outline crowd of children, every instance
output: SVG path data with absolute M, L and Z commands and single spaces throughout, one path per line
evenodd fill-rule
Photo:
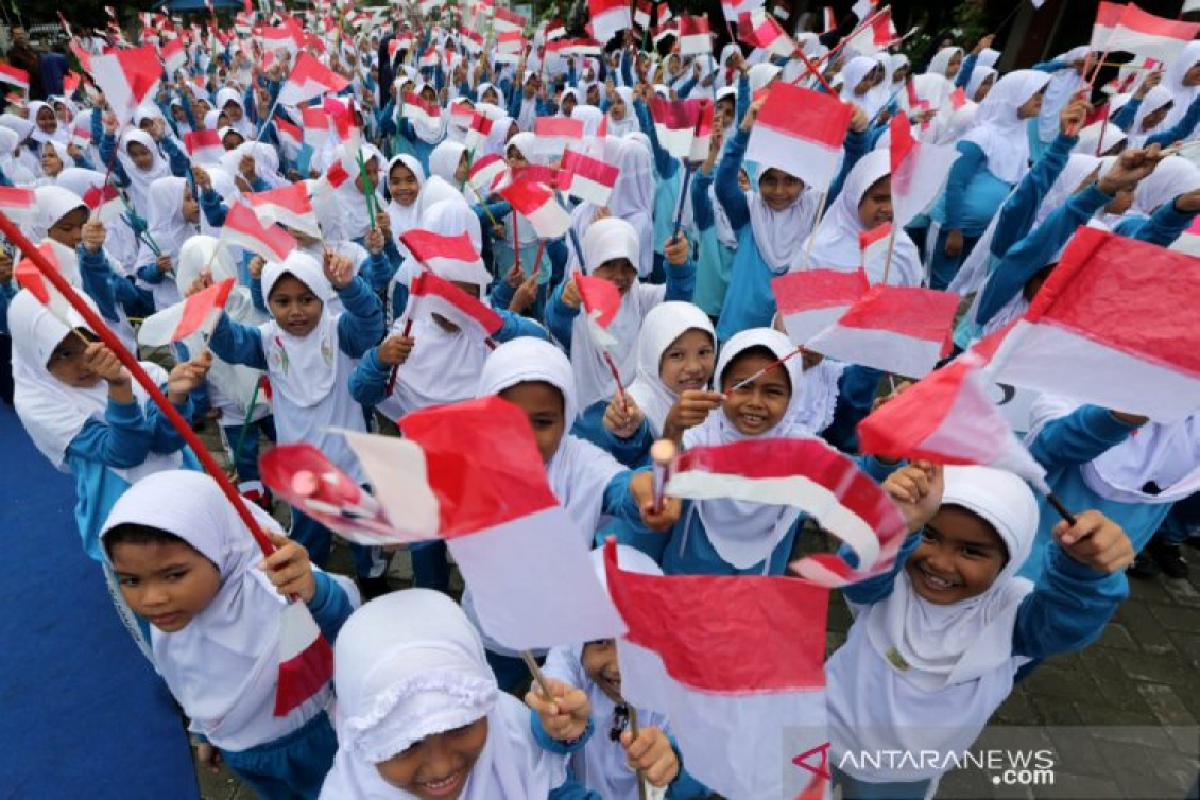
M 937 50 L 924 70 L 852 33 L 874 13 L 863 1 L 835 31 L 799 34 L 791 59 L 742 43 L 686 57 L 629 29 L 595 55 L 565 55 L 549 22 L 518 55 L 481 54 L 458 11 L 315 36 L 285 17 L 290 47 L 255 27 L 185 45 L 185 68 L 170 72 L 125 121 L 88 80 L 73 91 L 0 114 L 0 185 L 34 191 L 37 217 L 22 228 L 134 354 L 139 321 L 228 278 L 236 282 L 213 329 L 165 348 L 141 348 L 142 365 L 183 417 L 218 433 L 241 481 L 257 481 L 260 438 L 313 445 L 360 484 L 367 480 L 341 431 L 394 433 L 397 419 L 433 406 L 497 394 L 527 412 L 553 494 L 592 547 L 615 535 L 625 569 L 668 575 L 783 576 L 813 521 L 799 509 L 725 498 L 654 503 L 649 450 L 661 438 L 685 450 L 762 439 L 820 437 L 847 454 L 897 502 L 910 532 L 892 569 L 844 591 L 855 624 L 825 667 L 833 753 L 871 749 L 967 749 L 1029 667 L 1092 643 L 1129 592 L 1126 575 L 1187 574 L 1178 545 L 1192 534 L 1200 472 L 1198 419 L 1165 422 L 1045 395 L 1032 405 L 1028 444 L 1058 498 L 1077 515 L 1069 525 L 1018 476 L 998 469 L 887 461 L 856 452 L 855 425 L 906 381 L 796 347 L 778 317 L 771 279 L 812 266 L 864 274 L 869 282 L 952 291 L 965 301 L 954 335 L 959 351 L 1023 314 L 1079 227 L 1195 252 L 1190 227 L 1200 209 L 1200 150 L 1189 150 L 1200 113 L 1200 41 L 1106 97 L 1088 91 L 1097 54 L 1084 47 L 1032 69 L 1001 70 L 990 38 Z M 706 798 L 662 713 L 623 702 L 616 641 L 569 642 L 540 655 L 552 697 L 529 685 L 525 661 L 481 632 L 470 584 L 456 603 L 445 544 L 412 545 L 413 588 L 392 589 L 388 551 L 352 544 L 355 580 L 325 572 L 336 537 L 323 523 L 291 508 L 287 533 L 266 510 L 252 511 L 278 549 L 264 561 L 248 530 L 176 430 L 82 317 L 52 310 L 16 281 L 11 242 L 0 259 L 3 395 L 40 451 L 76 482 L 75 514 L 85 552 L 107 576 L 117 610 L 188 718 L 203 764 L 224 763 L 263 798 L 633 798 L 640 775 L 661 798 Z M 776 82 L 802 83 L 854 106 L 830 191 L 745 157 L 761 110 Z M 571 224 L 550 240 L 502 194 L 524 170 L 557 169 L 563 148 L 534 129 L 547 117 L 582 121 L 583 138 L 571 146 L 618 170 L 606 204 L 551 193 Z M 906 118 L 916 139 L 954 147 L 958 157 L 927 212 L 892 234 L 887 252 L 862 250 L 861 237 L 893 221 L 889 123 Z M 304 603 L 335 650 L 334 681 L 283 717 L 272 714 L 280 614 L 288 598 Z M 244 197 L 300 184 L 316 222 L 277 221 L 295 243 L 286 258 L 261 258 L 225 229 Z M 706 158 L 691 163 L 671 155 L 650 109 L 655 100 L 709 99 L 716 111 Z M 920 798 L 937 791 L 936 770 L 833 770 L 842 798 Z M 500 326 L 484 337 L 417 296 L 424 271 L 494 311 Z M 307 55 L 347 84 L 300 106 L 277 103 L 295 63 Z M 476 258 L 416 259 L 405 235 L 419 230 L 468 240 Z M 583 295 L 591 280 L 608 282 L 620 299 L 602 344 Z M 489 158 L 504 168 L 482 189 L 471 173 Z M 200 132 L 216 132 L 221 154 L 191 146 Z M 468 4 L 481 28 L 492 4 Z

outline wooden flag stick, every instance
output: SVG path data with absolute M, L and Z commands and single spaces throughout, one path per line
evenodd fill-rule
M 811 251 L 817 230 L 824 212 L 828 196 L 828 191 L 824 191 L 821 195 L 815 219 L 805 247 L 802 269 L 807 269 L 810 263 Z
M 637 711 L 632 705 L 626 703 L 625 707 L 628 714 L 630 729 L 633 739 L 637 738 L 639 731 L 639 727 Z M 636 770 L 637 780 L 638 796 L 639 800 L 647 800 L 648 794 L 643 770 Z
M 897 227 L 893 219 L 888 239 L 888 244 L 884 270 L 881 283 L 887 285 L 894 249 Z
M 1069 526 L 1073 526 L 1077 524 L 1077 519 L 1054 494 L 1053 492 L 1046 492 L 1045 494 L 1047 501 Z
M 798 347 L 785 356 L 766 366 L 747 378 L 739 382 L 723 393 L 727 396 L 731 393 L 752 383 L 774 368 L 784 364 L 796 355 L 802 353 L 803 347 Z
M 546 678 L 533 656 L 532 652 L 528 650 L 522 650 L 521 655 L 527 666 L 533 679 L 537 683 L 540 690 L 548 701 L 553 702 L 553 696 Z

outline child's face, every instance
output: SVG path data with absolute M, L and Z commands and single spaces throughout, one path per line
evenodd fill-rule
M 53 350 L 46 366 L 52 377 L 64 384 L 73 388 L 85 389 L 94 387 L 101 382 L 101 377 L 85 365 L 84 356 L 86 347 L 79 337 L 70 333 Z
M 625 296 L 637 278 L 637 271 L 627 258 L 619 258 L 606 261 L 593 271 L 594 276 L 611 282 L 616 286 L 621 296 Z
M 310 333 L 317 325 L 323 311 L 323 303 L 306 284 L 291 275 L 283 275 L 273 286 L 269 299 L 270 310 L 277 324 L 291 335 L 302 337 Z
M 489 103 L 494 105 L 498 103 L 498 92 L 490 86 L 483 94 L 481 98 L 481 102 Z
M 956 77 L 961 68 L 963 61 L 963 53 L 960 51 L 954 54 L 949 60 L 945 74 L 945 78 L 952 80 Z
M 727 394 L 723 409 L 727 418 L 739 432 L 745 435 L 760 435 L 770 430 L 781 421 L 788 408 L 792 390 L 786 369 L 782 364 L 773 367 L 752 382 L 734 391 L 732 387 L 773 363 L 775 359 L 754 352 L 736 357 L 726 370 L 722 380 L 722 390 Z
M 413 172 L 401 163 L 397 163 L 389 173 L 389 192 L 394 200 L 403 207 L 410 207 L 415 203 L 419 192 L 419 184 Z
M 46 134 L 53 134 L 57 128 L 57 121 L 53 111 L 48 107 L 43 107 L 38 110 L 35 121 L 39 129 Z
M 893 214 L 890 176 L 885 176 L 872 185 L 863 195 L 859 203 L 858 211 L 860 222 L 864 230 L 869 230 L 892 221 Z
M 712 338 L 706 331 L 698 329 L 687 330 L 671 344 L 663 354 L 660 363 L 660 378 L 670 391 L 677 395 L 688 389 L 703 389 L 710 381 L 715 369 L 716 353 Z
M 938 605 L 950 605 L 979 595 L 990 588 L 1004 566 L 1007 556 L 1003 542 L 992 526 L 971 512 L 956 506 L 944 505 L 922 531 L 920 544 L 907 560 L 905 570 L 916 593 L 928 602 Z
M 427 737 L 386 761 L 376 764 L 377 771 L 385 782 L 422 800 L 455 800 L 461 795 L 467 780 L 485 745 L 488 732 L 487 719 L 485 715 L 469 725 Z
M 225 136 L 222 141 L 223 147 L 226 152 L 234 151 L 238 146 L 244 142 L 244 138 L 238 133 L 231 131 L 225 134 Z
M 587 103 L 591 105 L 599 105 L 600 95 L 598 86 L 596 84 L 592 84 L 587 88 L 586 97 Z
M 122 542 L 113 546 L 111 555 L 115 572 L 124 598 L 134 612 L 160 630 L 168 633 L 182 630 L 200 613 L 206 609 L 220 589 L 220 575 L 217 566 L 185 542 Z
M 82 239 L 82 228 L 87 220 L 87 211 L 83 208 L 77 208 L 62 217 L 48 229 L 48 236 L 53 240 L 72 249 L 78 247 Z
M 56 151 L 50 146 L 46 146 L 42 151 L 40 161 L 41 168 L 44 174 L 51 177 L 57 176 L 63 170 L 63 162 L 58 156 Z
M 461 157 L 455 172 L 455 179 L 460 183 L 464 182 L 467 178 L 469 173 L 469 160 L 468 155 L 465 151 Z
M 462 281 L 450 281 L 451 284 L 465 293 L 476 299 L 480 298 L 481 290 L 480 286 L 474 283 Z M 459 327 L 440 314 L 434 313 L 431 316 L 436 324 L 445 331 L 449 333 L 456 333 L 460 331 Z
M 135 166 L 139 170 L 144 172 L 152 170 L 154 162 L 153 154 L 147 147 L 139 142 L 130 142 L 127 147 L 127 151 Z
M 589 642 L 584 646 L 581 657 L 581 664 L 588 678 L 596 684 L 607 697 L 618 703 L 623 702 L 620 692 L 621 682 L 616 646 L 613 639 Z
M 243 112 L 240 106 L 231 100 L 224 105 L 222 110 L 227 119 L 232 123 L 235 123 L 241 120 L 243 116 Z
M 788 174 L 777 169 L 772 168 L 765 171 L 758 181 L 759 192 L 764 201 L 772 211 L 783 211 L 790 207 L 799 197 L 804 188 L 804 183 L 797 177 Z
M 200 207 L 198 201 L 193 198 L 191 191 L 185 186 L 184 190 L 183 209 L 183 215 L 186 222 L 192 224 L 199 224 L 200 214 Z
M 573 94 L 566 97 L 562 100 L 562 111 L 564 116 L 569 117 L 571 116 L 573 108 L 578 104 Z
M 613 120 L 617 121 L 621 121 L 625 119 L 627 111 L 627 107 L 620 95 L 616 95 L 612 104 L 610 107 L 609 112 Z
M 508 146 L 507 151 L 508 155 L 507 159 L 510 169 L 520 169 L 528 166 L 529 162 L 516 146 Z
M 1041 110 L 1045 94 L 1045 88 L 1036 93 L 1025 103 L 1018 107 L 1018 119 L 1028 119 L 1039 115 Z
M 379 166 L 377 158 L 373 157 L 365 161 L 362 169 L 356 180 L 356 186 L 360 192 L 366 194 L 366 189 L 363 182 L 363 173 L 369 179 L 372 190 L 379 185 Z
M 526 413 L 534 433 L 538 448 L 544 463 L 548 464 L 556 452 L 567 427 L 565 416 L 565 404 L 563 396 L 559 390 L 549 383 L 533 381 L 516 384 L 500 392 L 499 396 L 521 407 Z
M 733 99 L 727 97 L 717 101 L 716 108 L 718 116 L 718 122 L 722 127 L 726 127 L 731 124 L 734 120 L 736 112 L 736 107 Z

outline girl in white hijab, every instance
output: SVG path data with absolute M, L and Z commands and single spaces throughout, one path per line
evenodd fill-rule
M 614 88 L 614 96 L 608 105 L 606 116 L 606 135 L 619 137 L 623 137 L 640 130 L 639 122 L 633 110 L 634 97 L 632 88 L 623 86 Z
M 461 185 L 462 180 L 465 176 L 467 152 L 465 145 L 451 141 L 443 141 L 432 150 L 429 157 L 429 175 L 439 177 L 456 188 Z
M 137 260 L 142 266 L 137 269 L 137 277 L 153 295 L 155 308 L 160 311 L 179 302 L 181 295 L 171 274 L 175 269 L 180 250 L 188 239 L 199 234 L 200 206 L 192 194 L 190 183 L 185 178 L 168 177 L 158 179 L 151 185 L 149 195 L 151 206 L 147 238 L 142 241 Z M 151 248 L 151 241 L 158 250 Z
M 1073 49 L 1055 58 L 1052 63 L 1057 66 L 1061 64 L 1061 68 L 1054 70 L 1046 88 L 1045 98 L 1037 122 L 1037 138 L 1041 144 L 1035 157 L 1059 134 L 1059 117 L 1062 110 L 1076 95 L 1085 82 L 1083 76 L 1086 60 L 1091 48 L 1085 45 Z
M 1121 570 L 1133 554 L 1122 528 L 1092 510 L 1081 514 L 1075 527 L 1058 522 L 1055 543 L 1045 542 L 1051 577 L 1034 585 L 1017 575 L 1035 542 L 1039 508 L 1029 487 L 1017 475 L 985 467 L 909 467 L 897 473 L 884 485 L 905 514 L 913 534 L 902 548 L 892 572 L 851 586 L 845 593 L 855 619 L 846 642 L 825 664 L 834 783 L 848 796 L 930 797 L 943 770 L 939 764 L 866 764 L 846 755 L 886 749 L 956 753 L 968 750 L 1002 701 L 1010 694 L 1017 670 L 1030 661 L 1079 649 L 1097 638 L 1129 590 Z
M 242 136 L 248 139 L 255 139 L 256 132 L 254 124 L 246 117 L 242 96 L 236 88 L 226 86 L 219 90 L 216 97 L 216 107 L 226 118 L 231 126 L 235 128 Z
M 152 202 L 149 196 L 150 187 L 157 179 L 171 176 L 171 168 L 151 136 L 143 131 L 130 129 L 121 136 L 117 158 L 125 177 L 131 205 L 144 220 L 149 218 Z
M 9 185 L 16 186 L 27 186 L 32 184 L 34 180 L 34 175 L 25 165 L 18 160 L 17 153 L 20 141 L 17 133 L 10 128 L 0 125 L 0 170 Z
M 881 66 L 875 58 L 864 56 L 854 56 L 841 71 L 843 81 L 840 94 L 841 99 L 846 102 L 851 102 L 862 108 L 869 118 L 873 119 L 887 100 L 889 95 L 875 92 L 874 72 Z
M 56 140 L 48 140 L 42 144 L 40 161 L 41 177 L 36 180 L 34 185 L 53 185 L 57 177 L 63 170 L 75 167 L 75 160 L 69 154 L 67 145 L 63 142 Z
M 1167 70 L 1162 84 L 1170 92 L 1173 102 L 1171 110 L 1163 124 L 1168 128 L 1179 123 L 1200 95 L 1200 42 L 1194 41 L 1188 43 L 1181 54 Z
M 151 637 L 155 666 L 190 721 L 190 730 L 205 737 L 199 753 L 202 763 L 217 765 L 217 750 L 239 778 L 262 797 L 315 797 L 338 747 L 326 710 L 333 694 L 330 683 L 311 688 L 312 695 L 284 716 L 274 714 L 279 681 L 282 619 L 291 594 L 303 602 L 330 644 L 359 601 L 351 581 L 314 570 L 302 546 L 284 537 L 273 518 L 253 505 L 248 506 L 261 529 L 270 536 L 277 550 L 264 560 L 253 536 L 213 479 L 199 472 L 164 471 L 140 481 L 117 502 L 107 520 L 103 532 L 104 551 L 120 580 L 122 594 L 136 613 L 152 625 Z
M 868 263 L 863 263 L 864 253 L 860 248 L 859 237 L 864 232 L 892 221 L 891 197 L 890 154 L 885 150 L 876 150 L 861 158 L 849 173 L 840 192 L 813 235 L 809 264 L 853 273 L 863 265 L 871 284 L 885 282 L 899 286 L 920 286 L 924 278 L 919 252 L 903 230 L 896 231 L 893 251 L 889 265 L 886 251 L 877 253 Z
M 529 710 L 515 698 L 500 691 L 475 628 L 454 601 L 438 592 L 413 588 L 376 599 L 352 615 L 341 631 L 335 650 L 335 680 L 338 690 L 337 724 L 338 752 L 320 795 L 327 800 L 394 800 L 431 796 L 432 791 L 465 800 L 527 800 L 546 797 L 566 780 L 567 755 L 546 751 L 534 741 Z M 588 736 L 565 749 L 569 752 L 584 745 Z M 436 745 L 438 757 L 429 752 Z
M 375 226 L 376 221 L 370 218 L 366 197 L 367 188 L 361 172 L 365 171 L 367 178 L 370 182 L 374 198 L 373 206 L 378 212 L 384 208 L 379 178 L 385 165 L 385 160 L 380 152 L 372 145 L 363 144 L 361 153 L 364 166 L 361 171 L 357 161 L 348 158 L 345 144 L 341 149 L 343 163 L 352 178 L 344 181 L 335 191 L 340 205 L 345 238 L 354 241 L 362 241 Z

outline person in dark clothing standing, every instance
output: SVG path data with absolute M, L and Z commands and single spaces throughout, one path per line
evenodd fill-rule
M 39 66 L 40 56 L 29 45 L 27 32 L 22 28 L 17 26 L 13 31 L 13 45 L 8 52 L 8 64 L 28 72 L 30 81 L 29 100 L 44 100 L 47 96 L 42 84 Z

